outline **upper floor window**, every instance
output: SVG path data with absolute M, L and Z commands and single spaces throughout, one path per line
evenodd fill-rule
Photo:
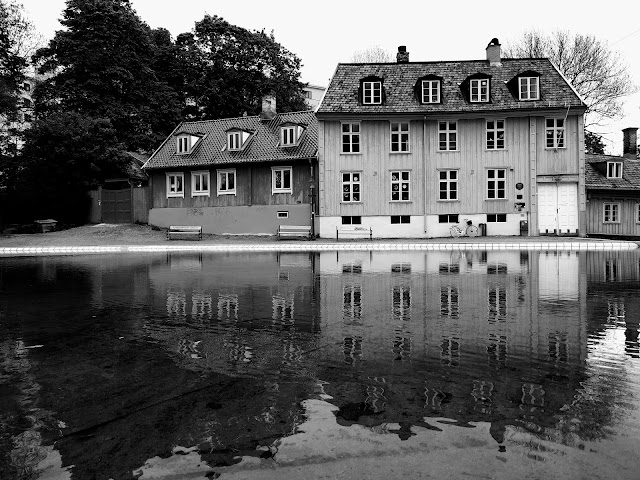
M 439 173 L 439 200 L 458 200 L 458 170 L 441 170 Z
M 280 132 L 280 140 L 281 146 L 293 146 L 297 145 L 303 130 L 302 126 L 296 125 L 287 125 L 281 127 Z
M 272 167 L 272 193 L 292 193 L 292 167 Z
M 236 193 L 236 169 L 226 169 L 222 170 L 217 170 L 217 196 L 230 194 L 235 195 Z
M 343 193 L 342 202 L 361 202 L 361 172 L 342 172 L 342 195 Z
M 342 153 L 360 153 L 360 123 L 356 122 L 351 122 L 347 123 L 341 123 L 342 135 Z
M 191 196 L 210 196 L 210 175 L 208 171 L 195 171 L 191 173 Z
M 485 78 L 480 79 L 470 79 L 470 102 L 489 102 L 489 79 Z
M 410 171 L 391 171 L 391 201 L 410 201 Z
M 486 150 L 496 150 L 505 148 L 505 120 L 486 120 Z
M 519 99 L 523 101 L 528 100 L 537 100 L 540 98 L 539 85 L 539 77 L 518 77 L 518 83 Z
M 439 151 L 457 151 L 457 121 L 445 121 L 443 122 L 438 122 L 438 133 L 439 137 L 438 148 Z
M 423 80 L 422 83 L 421 94 L 422 103 L 440 103 L 440 80 Z
M 363 104 L 368 105 L 382 104 L 382 81 L 363 81 L 362 84 L 362 98 Z
M 546 121 L 546 148 L 565 148 L 565 135 L 564 137 L 565 128 L 564 119 L 560 118 L 547 118 Z
M 620 211 L 620 203 L 603 203 L 603 223 L 619 223 L 620 221 L 619 211 Z
M 607 178 L 622 178 L 623 164 L 622 162 L 607 162 Z
M 184 174 L 181 172 L 173 173 L 175 172 L 167 172 L 166 175 L 166 186 L 167 198 L 174 197 L 184 197 Z
M 391 152 L 409 152 L 409 122 L 403 122 L 397 123 L 391 122 Z
M 487 199 L 506 199 L 506 169 L 487 169 Z

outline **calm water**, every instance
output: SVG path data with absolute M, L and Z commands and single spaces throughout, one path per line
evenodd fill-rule
M 322 463 L 347 458 L 366 459 L 383 455 L 406 456 L 408 469 L 418 450 L 425 465 L 450 456 L 487 469 L 481 478 L 512 478 L 507 472 L 531 472 L 528 478 L 638 478 L 640 439 L 640 358 L 638 335 L 640 316 L 640 254 L 633 252 L 357 252 L 50 257 L 0 260 L 0 479 L 70 478 L 79 479 L 153 478 L 154 472 L 199 470 L 204 478 L 232 478 L 238 467 L 257 469 Z

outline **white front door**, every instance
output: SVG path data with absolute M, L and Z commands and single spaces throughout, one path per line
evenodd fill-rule
M 578 199 L 577 184 L 573 183 L 546 184 L 542 183 L 538 185 L 538 228 L 540 234 L 577 234 L 578 228 Z

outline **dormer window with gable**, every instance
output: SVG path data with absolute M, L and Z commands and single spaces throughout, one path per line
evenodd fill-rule
M 363 105 L 382 105 L 384 97 L 383 83 L 381 78 L 373 76 L 367 77 L 361 80 L 360 85 L 360 97 Z
M 523 76 L 518 78 L 518 84 L 519 100 L 524 101 L 539 100 L 540 96 L 539 87 L 539 77 L 535 76 Z
M 483 78 L 481 79 L 470 79 L 470 102 L 489 102 L 489 78 Z
M 616 179 L 621 179 L 623 170 L 623 162 L 607 162 L 607 178 Z
M 301 125 L 283 125 L 280 130 L 280 145 L 284 147 L 293 146 L 297 146 L 304 129 Z
M 201 138 L 200 136 L 189 134 L 181 134 L 177 136 L 176 152 L 179 154 L 187 154 L 191 153 L 193 149 Z
M 251 133 L 243 130 L 234 129 L 227 131 L 227 143 L 226 148 L 230 151 L 240 151 L 244 149 L 246 145 L 248 140 L 251 136 Z

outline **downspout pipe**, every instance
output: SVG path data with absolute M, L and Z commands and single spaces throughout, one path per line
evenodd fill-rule
M 422 165 L 423 173 L 422 177 L 423 181 L 423 225 L 424 233 L 427 234 L 427 205 L 426 207 L 427 199 L 427 118 L 426 114 L 423 118 L 423 160 Z

